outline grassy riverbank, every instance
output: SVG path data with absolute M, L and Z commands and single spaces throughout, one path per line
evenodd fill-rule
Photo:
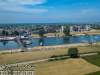
M 5 62 L 7 62 L 7 64 L 15 63 L 27 61 L 31 61 L 36 60 L 48 58 L 52 56 L 53 55 L 60 55 L 67 54 L 68 48 L 64 49 L 59 49 L 49 50 L 35 51 L 31 51 L 22 53 L 18 53 L 6 54 L 0 54 L 0 65 L 4 63 Z M 78 47 L 79 51 L 79 53 L 83 53 L 94 52 L 100 52 L 100 46 L 89 46 L 85 47 Z
M 15 52 L 13 51 L 17 52 L 15 51 L 20 51 L 22 49 L 11 49 L 13 50 L 10 49 L 8 50 L 0 50 L 0 55 L 2 52 L 6 52 L 4 53 L 12 51 Z
M 48 48 L 52 48 L 61 47 L 68 46 L 72 46 L 85 45 L 90 43 L 75 43 L 73 44 L 66 44 L 58 45 L 46 46 L 42 46 L 32 47 L 30 48 L 35 49 Z M 7 50 L 0 50 L 0 55 L 2 52 L 6 52 L 5 53 L 7 52 L 14 51 L 12 52 L 16 51 L 14 52 L 22 50 L 20 49 L 15 49 L 9 50 L 11 49 Z M 100 42 L 94 42 L 96 43 L 100 43 Z

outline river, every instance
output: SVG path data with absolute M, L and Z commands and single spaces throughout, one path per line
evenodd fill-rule
M 86 41 L 91 42 L 93 38 L 94 41 L 100 41 L 100 35 L 91 35 L 89 36 L 83 36 L 75 37 L 77 36 L 63 37 L 58 37 L 44 38 L 39 38 L 35 39 L 23 40 L 23 42 L 27 41 L 31 41 L 33 43 L 31 45 L 27 45 L 27 47 L 34 47 L 39 46 L 41 42 L 42 42 L 44 46 L 58 45 L 65 44 L 69 44 L 78 43 L 82 43 L 82 41 L 88 40 Z M 18 46 L 17 42 L 13 41 L 2 41 L 4 42 L 0 42 L 0 50 L 13 49 L 18 49 L 19 48 L 19 44 Z

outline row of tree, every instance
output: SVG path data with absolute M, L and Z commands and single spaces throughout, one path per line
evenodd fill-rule
M 4 30 L 2 30 L 2 36 L 14 35 L 19 35 L 18 31 L 11 32 L 9 35 L 8 32 Z

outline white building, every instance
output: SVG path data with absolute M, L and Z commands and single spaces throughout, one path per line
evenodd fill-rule
M 63 33 L 63 31 L 66 27 L 67 26 L 62 26 L 60 29 L 60 33 Z
M 70 26 L 70 32 L 74 32 L 72 31 L 76 32 L 80 32 L 81 31 L 81 27 L 83 26 Z
M 73 32 L 73 26 L 70 26 L 70 32 Z
M 90 25 L 86 25 L 85 28 L 86 31 L 90 31 L 91 30 L 91 26 Z

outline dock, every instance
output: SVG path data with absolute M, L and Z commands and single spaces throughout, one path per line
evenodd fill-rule
M 16 37 L 16 38 L 21 50 L 26 51 L 26 50 L 21 41 L 19 37 Z
M 0 37 L 0 41 L 12 41 L 16 40 L 16 37 L 2 37 L 1 39 Z

